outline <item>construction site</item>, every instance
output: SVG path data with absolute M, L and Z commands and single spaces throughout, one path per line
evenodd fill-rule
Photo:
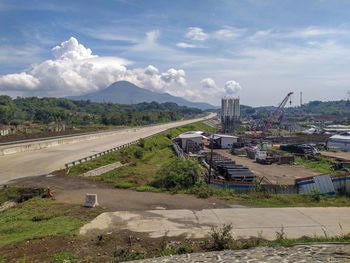
M 204 122 L 217 130 L 215 134 L 205 134 L 200 131 L 187 132 L 173 139 L 175 151 L 184 159 L 196 159 L 207 169 L 203 177 L 207 183 L 220 187 L 231 188 L 240 193 L 246 193 L 256 190 L 257 186 L 271 193 L 298 194 L 310 194 L 317 190 L 324 194 L 350 193 L 350 155 L 340 153 L 347 149 L 348 142 L 342 137 L 350 138 L 348 132 L 335 130 L 332 134 L 329 127 L 323 130 L 313 128 L 298 132 L 283 129 L 281 124 L 282 120 L 281 116 L 286 105 L 290 102 L 293 92 L 289 92 L 279 105 L 271 113 L 266 121 L 262 120 L 240 119 L 240 98 L 222 98 L 221 116 Z M 244 125 L 244 132 L 236 132 L 242 129 Z M 317 168 L 321 166 L 325 169 Z

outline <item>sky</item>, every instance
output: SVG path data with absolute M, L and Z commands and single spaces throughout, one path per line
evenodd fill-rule
M 49 1 L 45 0 L 0 0 L 0 95 L 21 96 L 51 96 L 60 97 L 90 93 L 105 88 L 117 80 L 127 80 L 143 88 L 158 92 L 165 92 L 193 101 L 199 101 L 219 105 L 221 97 L 228 96 L 240 97 L 242 104 L 254 106 L 278 105 L 290 91 L 294 92 L 292 100 L 294 106 L 300 105 L 300 92 L 303 92 L 303 103 L 317 99 L 325 101 L 345 99 L 350 86 L 350 0 L 196 0 L 137 0 L 68 0 Z

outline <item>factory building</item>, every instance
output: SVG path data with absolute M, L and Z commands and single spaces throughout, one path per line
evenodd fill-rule
M 240 105 L 239 98 L 222 98 L 221 111 L 222 124 L 223 128 L 223 132 L 232 132 L 239 127 L 240 113 Z

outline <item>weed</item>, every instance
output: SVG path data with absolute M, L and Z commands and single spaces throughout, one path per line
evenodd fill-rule
M 63 252 L 65 253 L 60 253 L 54 254 L 51 256 L 51 260 L 55 262 L 70 262 L 75 263 L 73 262 L 78 262 L 77 258 L 74 254 L 67 252 Z
M 141 192 L 160 192 L 161 190 L 157 188 L 151 186 L 145 185 L 143 186 L 138 187 L 134 190 Z
M 280 231 L 276 231 L 276 241 L 282 243 L 284 243 L 282 242 L 286 239 L 286 235 L 284 230 L 284 226 L 282 224 L 281 229 Z
M 130 182 L 120 181 L 116 181 L 114 185 L 115 185 L 116 188 L 128 189 L 134 187 L 134 184 Z
M 27 263 L 28 261 L 27 262 L 27 257 L 25 254 L 23 257 L 16 261 L 16 263 Z
M 321 198 L 321 191 L 315 188 L 312 189 L 312 195 L 311 193 L 312 200 L 316 202 L 320 202 Z
M 193 249 L 186 244 L 180 244 L 176 249 L 176 254 L 183 254 L 192 253 L 193 251 Z
M 221 250 L 230 248 L 232 245 L 234 240 L 232 235 L 231 233 L 232 229 L 232 225 L 230 224 L 226 225 L 225 223 L 222 227 L 213 227 L 210 234 L 213 240 L 213 248 L 217 250 Z
M 32 221 L 35 222 L 46 220 L 49 220 L 55 217 L 55 215 L 51 214 L 40 214 L 36 215 L 32 217 Z

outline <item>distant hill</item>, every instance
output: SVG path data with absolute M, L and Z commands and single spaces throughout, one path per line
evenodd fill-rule
M 112 84 L 105 89 L 95 92 L 80 96 L 72 96 L 66 98 L 73 100 L 89 100 L 93 102 L 108 102 L 122 104 L 136 104 L 144 102 L 152 102 L 154 101 L 159 103 L 172 102 L 176 103 L 180 106 L 195 107 L 203 110 L 210 109 L 219 108 L 214 106 L 207 103 L 193 102 L 188 101 L 180 97 L 176 97 L 171 95 L 167 93 L 159 93 L 155 92 L 145 89 L 139 87 L 127 81 L 119 81 Z

